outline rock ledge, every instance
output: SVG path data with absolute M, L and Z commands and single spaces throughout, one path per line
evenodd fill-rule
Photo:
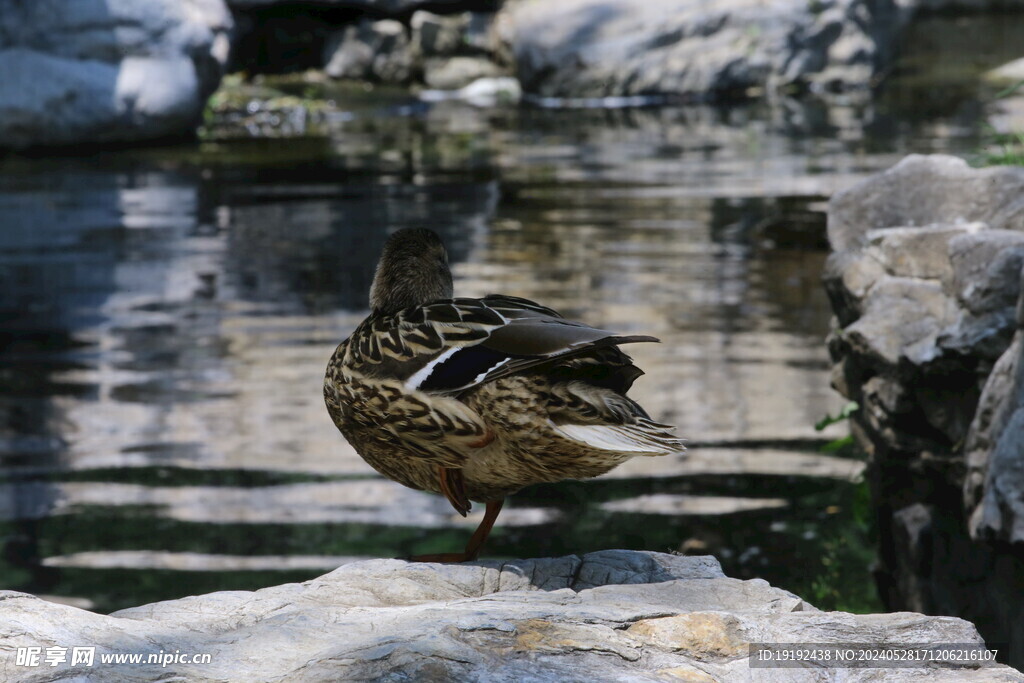
M 103 616 L 10 591 L 0 592 L 0 679 L 24 681 L 82 681 L 411 680 L 520 681 L 524 680 L 749 681 L 747 655 L 750 642 L 982 642 L 972 624 L 961 619 L 914 614 L 860 615 L 821 612 L 798 597 L 759 580 L 742 581 L 724 576 L 715 558 L 614 550 L 550 559 L 481 562 L 467 565 L 410 564 L 399 560 L 374 560 L 346 565 L 317 579 L 250 592 L 222 592 L 147 605 Z M 888 680 L 935 678 L 946 680 L 1024 681 L 1024 676 L 1005 666 L 951 670 L 893 669 Z M 64 648 L 96 646 L 95 665 L 17 666 L 15 652 L 23 647 Z M 211 653 L 210 664 L 100 664 L 100 653 Z M 844 680 L 867 680 L 879 671 L 761 669 L 759 680 L 823 680 L 841 674 Z

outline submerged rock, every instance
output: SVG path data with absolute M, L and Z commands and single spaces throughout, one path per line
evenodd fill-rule
M 107 0 L 103 2 L 67 2 L 63 0 L 39 0 L 6 4 L 0 15 L 0 87 L 0 147 L 21 148 L 43 145 L 140 141 L 191 134 L 198 122 L 207 97 L 217 88 L 228 54 L 231 17 L 221 0 L 161 0 L 141 3 L 128 0 Z
M 983 644 L 971 623 L 957 619 L 914 614 L 862 615 L 820 612 L 799 598 L 759 580 L 743 581 L 725 577 L 715 559 L 626 551 L 603 551 L 582 556 L 455 565 L 411 564 L 397 560 L 375 560 L 346 565 L 318 579 L 250 592 L 223 592 L 151 604 L 103 616 L 13 592 L 0 592 L 0 674 L 5 680 L 54 681 L 77 675 L 83 680 L 124 681 L 375 680 L 550 681 L 659 681 L 663 680 L 750 681 L 748 653 L 751 642 L 878 643 L 957 643 L 979 649 Z M 891 669 L 885 680 L 1023 681 L 1024 676 L 1006 666 L 994 665 L 950 670 Z M 66 662 L 30 667 L 17 664 L 17 648 L 71 648 L 82 644 L 97 648 L 93 666 Z M 100 656 L 110 653 L 188 654 L 186 662 L 123 665 L 103 664 Z M 817 681 L 829 678 L 823 670 L 764 669 L 758 680 Z M 878 670 L 831 670 L 849 681 L 872 679 Z M 210 654 L 210 663 L 191 663 L 194 654 Z
M 988 640 L 1009 643 L 1011 664 L 1024 664 L 1024 607 L 1019 600 L 1024 564 L 1017 549 L 1024 539 L 1024 382 L 1022 358 L 1024 328 L 1024 169 L 1007 167 L 973 169 L 960 159 L 946 156 L 910 156 L 891 169 L 832 197 L 828 230 L 833 252 L 826 265 L 825 282 L 837 320 L 829 340 L 835 388 L 861 406 L 851 419 L 852 432 L 871 457 L 867 471 L 875 503 L 881 544 L 879 577 L 887 607 L 970 617 Z
M 521 92 L 518 81 L 512 78 L 500 77 L 496 78 L 480 78 L 457 90 L 424 90 L 419 97 L 426 102 L 440 102 L 448 100 L 457 100 L 478 107 L 491 107 L 501 104 L 515 104 L 521 97 Z

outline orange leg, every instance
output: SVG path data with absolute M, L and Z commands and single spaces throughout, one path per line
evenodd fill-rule
M 473 534 L 463 553 L 445 553 L 415 556 L 408 559 L 414 562 L 462 562 L 476 560 L 502 508 L 504 500 L 487 501 L 484 518 Z

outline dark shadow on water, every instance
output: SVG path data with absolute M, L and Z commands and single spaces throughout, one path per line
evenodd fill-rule
M 820 607 L 862 612 L 879 609 L 867 571 L 872 554 L 866 527 L 866 499 L 861 484 L 786 476 L 708 476 L 567 482 L 530 488 L 510 500 L 511 507 L 555 509 L 555 521 L 521 527 L 497 525 L 483 559 L 553 557 L 617 548 L 716 555 L 729 577 L 760 578 L 792 591 Z M 251 589 L 278 582 L 310 579 L 330 569 L 220 571 L 39 566 L 43 557 L 65 557 L 101 549 L 110 552 L 158 549 L 162 552 L 245 557 L 310 555 L 318 556 L 401 557 L 459 550 L 466 542 L 470 529 L 344 523 L 304 524 L 257 524 L 189 522 L 164 518 L 159 506 L 89 506 L 79 506 L 58 516 L 2 523 L 8 569 L 2 572 L 4 584 L 17 589 L 88 597 L 104 612 L 147 602 L 214 590 Z M 787 507 L 722 514 L 640 514 L 608 511 L 601 504 L 656 494 L 723 496 L 735 499 L 783 498 Z M 257 475 L 260 485 L 270 483 Z

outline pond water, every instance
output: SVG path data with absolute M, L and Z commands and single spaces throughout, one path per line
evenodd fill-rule
M 819 434 L 813 424 L 843 405 L 831 388 L 825 346 L 830 314 L 819 280 L 825 251 L 823 210 L 828 195 L 914 151 L 970 154 L 979 148 L 982 115 L 954 98 L 917 117 L 907 108 L 704 108 L 604 111 L 478 110 L 452 103 L 423 107 L 405 94 L 376 94 L 323 135 L 284 140 L 245 140 L 63 158 L 0 158 L 0 587 L 35 592 L 100 611 L 211 590 L 248 589 L 313 577 L 354 559 L 458 550 L 480 517 L 459 518 L 445 501 L 378 478 L 345 443 L 326 414 L 320 393 L 324 367 L 336 344 L 365 316 L 372 269 L 388 232 L 422 224 L 438 230 L 448 243 L 459 295 L 499 292 L 530 297 L 599 327 L 660 336 L 660 342 L 629 349 L 645 372 L 632 392 L 657 420 L 675 423 L 690 445 L 689 457 L 635 460 L 599 480 L 533 487 L 510 499 L 484 554 L 490 558 L 554 555 L 617 547 L 718 555 L 730 576 L 763 578 L 828 607 L 879 609 L 871 588 L 867 501 L 857 459 L 820 450 L 843 426 Z

